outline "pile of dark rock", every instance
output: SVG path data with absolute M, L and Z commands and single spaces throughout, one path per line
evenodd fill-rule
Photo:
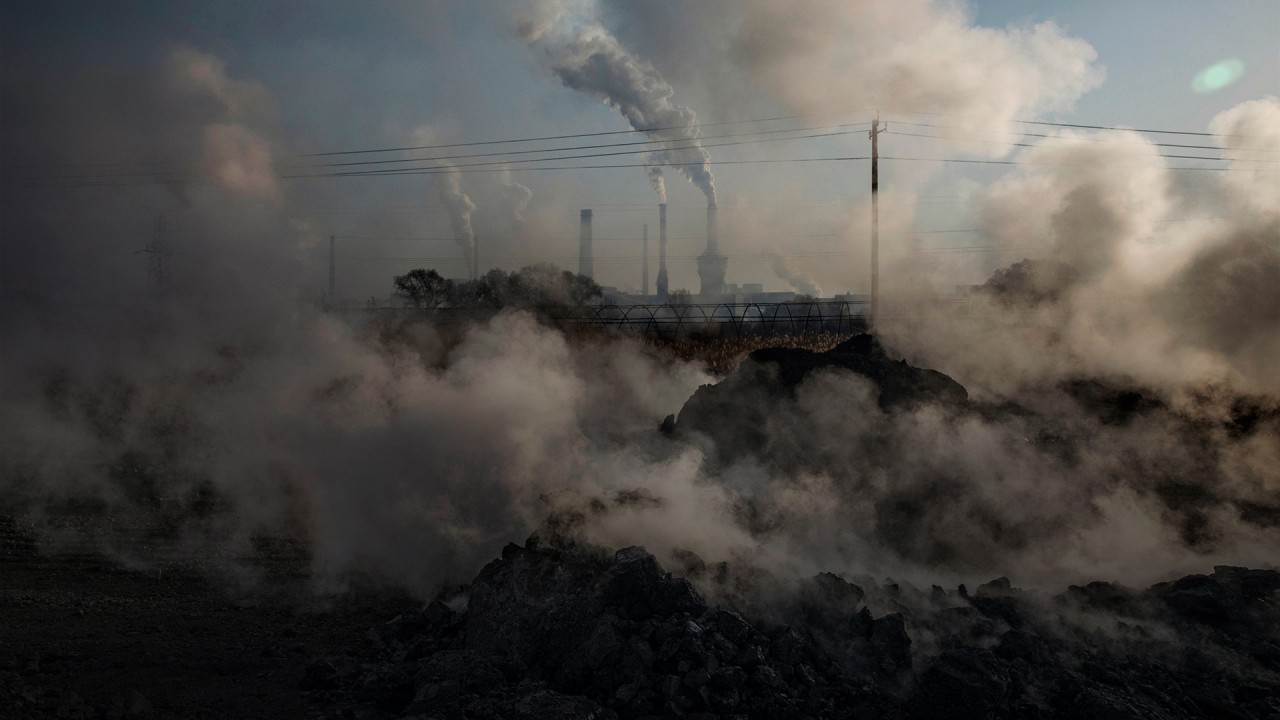
M 586 544 L 542 542 L 535 536 L 523 547 L 511 544 L 468 585 L 370 630 L 363 651 L 315 659 L 300 684 L 327 698 L 340 716 L 366 718 L 514 718 L 524 720 L 682 717 L 699 718 L 1280 718 L 1280 572 L 1226 567 L 1137 591 L 1102 582 L 1076 587 L 1055 595 L 1018 590 L 1001 578 L 971 592 L 859 578 L 856 584 L 826 572 L 799 583 L 782 583 L 749 607 L 719 607 L 706 601 L 689 580 L 669 574 L 643 549 L 632 547 L 611 554 Z

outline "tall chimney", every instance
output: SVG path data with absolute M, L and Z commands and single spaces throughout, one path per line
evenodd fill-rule
M 705 252 L 708 254 L 714 254 L 718 252 L 717 215 L 717 209 L 715 205 L 708 205 L 707 210 L 707 242 Z
M 647 296 L 649 293 L 649 268 L 648 264 L 649 260 L 648 251 L 648 235 L 647 224 L 644 224 L 642 238 L 643 247 L 642 254 L 642 296 Z
M 666 265 L 667 221 L 667 203 L 659 203 L 659 268 L 656 281 L 656 291 L 659 299 L 666 300 L 668 296 L 668 277 Z
M 707 241 L 705 250 L 698 258 L 697 262 L 700 281 L 700 294 L 707 298 L 713 298 L 723 294 L 724 286 L 724 279 L 727 267 L 727 259 L 719 253 L 718 246 L 716 206 L 708 203 L 707 212 Z
M 578 274 L 589 278 L 593 276 L 592 226 L 592 209 L 582 209 L 580 215 L 580 236 L 579 267 Z
M 478 238 L 473 238 L 472 245 L 472 280 L 479 280 L 480 276 L 479 269 L 478 242 Z

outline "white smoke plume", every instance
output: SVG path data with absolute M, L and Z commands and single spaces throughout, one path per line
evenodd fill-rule
M 475 248 L 475 235 L 472 224 L 472 216 L 477 206 L 462 189 L 460 172 L 450 164 L 449 170 L 438 176 L 437 183 L 437 193 L 440 200 L 447 208 L 455 242 L 464 249 L 467 269 L 472 268 L 472 258 Z
M 690 108 L 673 103 L 674 90 L 650 63 L 627 51 L 609 31 L 599 24 L 560 7 L 558 11 L 541 10 L 540 20 L 527 19 L 521 23 L 522 36 L 537 50 L 546 56 L 551 69 L 566 87 L 600 98 L 624 117 L 633 129 L 644 132 L 649 139 L 662 142 L 661 148 L 647 153 L 647 162 L 675 167 L 705 194 L 709 206 L 716 205 L 716 192 L 708 152 L 702 147 L 700 127 L 695 113 Z M 667 201 L 660 168 L 649 170 L 649 177 L 662 203 Z
M 1001 156 L 1011 149 L 1010 122 L 1070 108 L 1080 96 L 1101 84 L 1104 74 L 1092 45 L 1052 22 L 996 28 L 976 26 L 970 5 L 946 0 L 885 0 L 782 3 L 771 0 L 710 0 L 693 4 L 670 2 L 636 4 L 601 0 L 602 14 L 624 44 L 656 62 L 669 79 L 695 88 L 725 116 L 748 117 L 797 113 L 818 118 L 869 117 L 878 109 L 885 114 L 939 113 L 927 122 L 944 127 L 912 130 L 950 138 L 951 147 L 974 155 Z
M 509 221 L 513 227 L 520 228 L 524 223 L 524 214 L 533 195 L 532 190 L 516 180 L 509 170 L 504 169 L 500 176 L 500 181 L 504 196 L 508 205 Z
M 793 267 L 784 255 L 775 251 L 772 256 L 772 267 L 775 274 L 778 278 L 784 280 L 795 292 L 817 298 L 822 296 L 822 289 L 811 276 Z
M 661 167 L 654 166 L 647 169 L 648 177 L 652 186 L 656 193 L 660 204 L 667 202 L 667 195 L 664 176 Z

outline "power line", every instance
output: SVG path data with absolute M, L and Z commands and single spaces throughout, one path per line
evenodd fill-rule
M 1074 139 L 1096 142 L 1114 143 L 1121 142 L 1134 145 L 1147 144 L 1159 147 L 1169 147 L 1191 149 L 1205 149 L 1221 151 L 1225 149 L 1220 146 L 1153 142 L 1143 143 L 1120 141 L 1108 138 L 1088 137 L 1078 137 Z M 987 133 L 1007 135 L 1018 137 L 1057 138 L 1062 136 L 1044 133 L 1022 132 L 1009 132 L 997 130 L 987 130 Z M 896 124 L 923 127 L 957 130 L 969 130 L 952 125 L 945 125 L 897 120 Z M 1250 152 L 1280 152 L 1280 149 L 1263 148 L 1249 149 Z M 936 137 L 927 135 L 921 137 Z
M 534 137 L 416 146 L 319 152 L 297 155 L 291 157 L 313 157 L 394 152 L 503 144 L 514 144 L 532 142 L 642 133 L 661 132 L 671 130 L 689 130 L 688 126 L 661 126 L 645 129 L 635 129 Z M 699 123 L 695 131 L 707 127 L 760 123 L 796 119 L 820 117 L 820 115 L 807 115 L 802 114 L 758 119 L 706 123 Z M 850 115 L 860 111 L 852 111 L 840 114 Z
M 886 160 L 955 163 L 999 165 L 1021 165 L 1039 167 L 1084 167 L 1093 165 L 1086 163 L 1058 163 L 970 159 L 956 158 L 929 158 L 894 156 L 880 156 Z M 1208 167 L 1149 165 L 1129 165 L 1124 167 L 1136 169 L 1161 169 L 1179 171 L 1251 172 L 1280 172 L 1280 169 Z M 1161 155 L 1157 155 L 1153 157 L 1172 158 L 1185 156 Z M 1195 158 L 1204 160 L 1221 161 L 1215 158 Z
M 1249 162 L 1275 164 L 1277 160 L 1271 160 L 1225 157 L 1220 158 L 1173 154 L 1156 154 L 1152 155 L 1133 153 L 1129 153 L 1134 157 L 1158 157 L 1176 159 L 1186 159 L 1203 160 L 1217 162 Z M 957 140 L 961 142 L 975 142 L 1033 148 L 1039 146 L 1034 144 L 969 138 L 950 138 L 941 136 L 913 133 L 906 133 L 895 131 L 885 131 L 890 134 L 944 140 Z
M 779 138 L 768 138 L 718 143 L 695 144 L 640 150 L 630 150 L 601 153 L 592 153 L 544 158 L 535 158 L 504 161 L 493 161 L 413 168 L 400 168 L 284 176 L 293 178 L 325 176 L 400 174 L 420 174 L 420 171 L 437 171 L 450 172 L 454 169 L 494 166 L 507 166 L 518 163 L 533 163 L 630 155 L 657 151 L 690 150 L 766 143 L 843 136 L 853 134 L 861 131 L 846 130 Z M 709 159 L 700 162 L 666 163 L 651 163 L 644 166 L 676 166 L 713 164 Z
M 815 133 L 790 137 L 766 138 L 717 143 L 693 144 L 600 153 L 589 153 L 551 157 L 436 165 L 421 167 L 361 170 L 277 175 L 283 179 L 322 177 L 406 174 L 404 175 L 433 174 L 477 167 L 497 167 L 500 172 L 513 164 L 548 162 L 639 154 L 651 152 L 711 148 L 844 136 L 861 132 L 853 130 Z M 145 172 L 141 173 L 101 173 L 78 175 L 29 176 L 21 179 L 56 180 L 89 180 L 120 177 L 148 178 L 174 174 Z M 440 160 L 447 158 L 421 158 L 410 160 L 371 161 L 375 163 L 394 162 L 414 162 Z M 642 165 L 671 166 L 704 164 L 700 162 L 672 163 L 668 162 Z M 856 125 L 840 125 L 828 127 L 856 127 Z M 495 154 L 480 154 L 475 157 L 487 157 Z M 756 135 L 761 133 L 744 133 L 739 135 Z M 509 153 L 496 153 L 503 156 Z
M 408 146 L 339 150 L 292 154 L 284 158 L 304 158 L 428 150 L 497 145 L 660 132 L 671 130 L 688 130 L 687 126 L 664 126 L 639 130 L 635 129 L 487 140 Z M 1014 123 L 1099 130 L 1131 130 L 1137 132 L 1208 137 L 1253 137 L 1241 135 L 1216 135 L 1208 132 L 1134 128 L 1113 126 L 1021 120 L 1013 120 Z M 699 124 L 698 128 L 754 124 L 778 121 L 854 115 L 871 111 L 864 109 L 815 114 L 801 114 Z M 17 166 L 23 168 L 96 167 L 144 166 L 149 165 L 192 165 L 195 161 L 168 161 L 154 160 L 87 163 L 73 163 Z M 927 115 L 941 117 L 964 117 L 952 114 L 917 111 L 901 113 L 903 115 Z M 898 123 L 937 127 L 949 127 L 897 119 Z M 1185 145 L 1194 149 L 1217 149 L 1212 147 Z M 671 142 L 679 139 L 649 141 L 652 142 Z M 1022 133 L 1023 135 L 1049 137 L 1032 133 Z M 1175 147 L 1182 146 L 1174 144 L 1157 144 Z
M 1186 131 L 1159 129 L 1150 129 L 1116 126 L 1111 126 L 1041 121 L 1019 120 L 1011 120 L 1012 123 L 1099 130 L 1126 130 L 1145 133 L 1195 136 L 1210 137 L 1255 137 L 1243 135 L 1218 135 L 1213 133 L 1198 131 Z M 962 115 L 921 111 L 903 112 L 902 115 L 925 115 L 941 117 L 966 117 Z
M 1212 137 L 1216 137 L 1214 133 L 1203 132 L 1134 128 L 1128 128 L 1113 126 L 1106 126 L 1038 121 L 1015 120 L 1015 123 L 1060 127 L 1101 130 L 1128 130 L 1145 133 Z
M 495 157 L 544 153 L 645 145 L 658 145 L 658 147 L 642 149 L 634 152 L 659 152 L 669 149 L 684 149 L 661 147 L 666 143 L 686 141 L 688 139 L 670 139 L 668 140 L 650 140 L 563 147 L 467 154 L 418 158 L 405 158 L 381 160 L 332 163 L 326 163 L 301 167 L 335 167 L 373 165 L 488 157 Z M 740 137 L 857 127 L 867 123 L 851 123 L 845 124 L 768 130 L 705 136 L 694 139 L 703 140 Z M 788 138 L 779 138 L 775 141 L 830 136 L 825 134 Z M 723 145 L 705 145 L 701 147 L 715 147 Z M 847 133 L 832 133 L 829 135 L 838 135 Z

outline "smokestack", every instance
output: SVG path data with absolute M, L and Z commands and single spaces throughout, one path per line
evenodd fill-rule
M 478 238 L 474 238 L 472 244 L 472 280 L 478 280 L 480 276 L 479 269 L 478 242 Z
M 647 296 L 649 293 L 649 269 L 648 264 L 649 260 L 648 249 L 648 237 L 647 224 L 643 224 L 642 244 L 642 296 Z
M 589 278 L 593 276 L 592 229 L 592 209 L 582 209 L 580 215 L 580 238 L 579 267 L 578 274 Z
M 705 251 L 698 258 L 698 272 L 700 280 L 700 294 L 705 297 L 715 297 L 723 294 L 724 279 L 727 268 L 727 259 L 719 253 L 718 247 L 717 224 L 717 209 L 713 201 L 707 206 L 707 239 Z
M 707 208 L 707 242 L 705 252 L 707 254 L 714 254 L 718 252 L 717 221 L 717 207 L 713 204 L 709 204 Z
M 668 277 L 666 265 L 667 221 L 667 204 L 664 202 L 659 204 L 659 268 L 656 283 L 656 291 L 659 298 L 665 300 L 668 296 Z

